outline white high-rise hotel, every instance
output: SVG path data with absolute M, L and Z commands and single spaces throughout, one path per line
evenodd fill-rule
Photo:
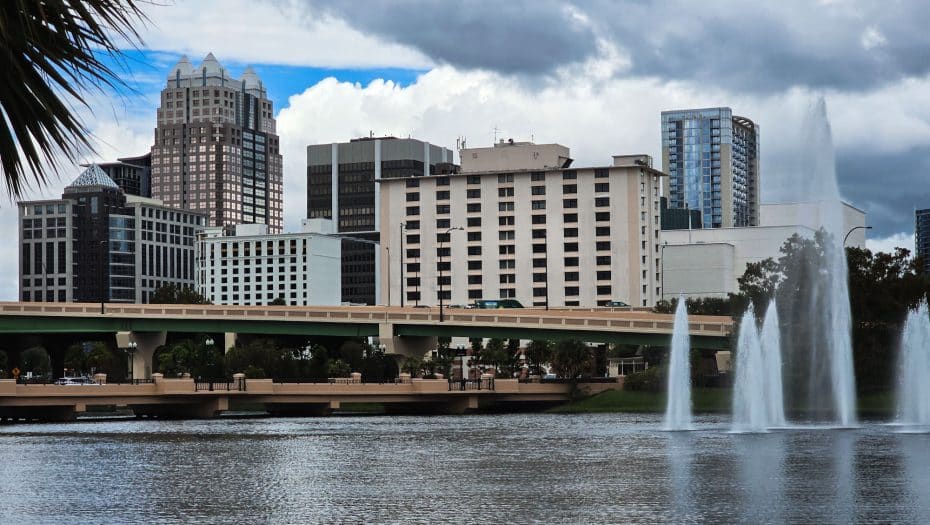
M 659 202 L 663 173 L 652 168 L 650 156 L 615 156 L 611 165 L 573 169 L 568 148 L 555 144 L 501 142 L 490 148 L 462 149 L 461 173 L 382 179 L 380 201 L 381 240 L 387 262 L 380 265 L 381 298 L 392 304 L 399 304 L 402 290 L 406 303 L 439 304 L 440 270 L 445 303 L 466 304 L 478 299 L 515 298 L 526 306 L 593 306 L 619 300 L 634 306 L 651 306 L 661 294 L 658 234 L 660 229 Z
M 185 56 L 170 70 L 158 110 L 152 158 L 151 184 L 152 197 L 162 200 L 169 206 L 207 213 L 209 226 L 224 226 L 229 232 L 234 225 L 245 223 L 267 224 L 271 234 L 282 230 L 282 163 L 272 104 L 260 79 L 249 67 L 240 79 L 233 79 L 210 53 L 196 69 Z

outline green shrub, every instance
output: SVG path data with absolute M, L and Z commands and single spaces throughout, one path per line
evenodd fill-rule
M 623 388 L 628 391 L 640 391 L 658 393 L 665 392 L 667 377 L 665 367 L 652 367 L 646 370 L 629 374 L 625 376 Z

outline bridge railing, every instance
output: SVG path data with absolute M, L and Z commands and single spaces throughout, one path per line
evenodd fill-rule
M 246 378 L 237 378 L 232 380 L 226 379 L 214 379 L 210 380 L 198 379 L 194 381 L 195 391 L 236 391 L 243 392 L 247 391 Z
M 456 380 L 450 379 L 448 383 L 449 385 L 449 391 L 460 391 L 483 390 L 487 390 L 491 391 L 495 390 L 494 378 L 485 378 L 483 379 L 468 379 Z

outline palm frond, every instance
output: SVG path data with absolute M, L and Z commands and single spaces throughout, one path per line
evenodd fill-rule
M 68 105 L 70 100 L 91 110 L 85 95 L 93 90 L 121 89 L 127 85 L 103 59 L 107 55 L 119 59 L 121 55 L 120 44 L 141 45 L 141 38 L 134 24 L 147 21 L 135 0 L 5 0 L 0 3 L 0 91 L 0 160 L 5 188 L 9 197 L 20 199 L 30 179 L 41 186 L 47 183 L 49 172 L 58 174 L 62 160 L 75 165 L 82 156 L 94 151 L 87 127 Z

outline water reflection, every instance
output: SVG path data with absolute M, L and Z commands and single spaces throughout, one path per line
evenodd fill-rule
M 453 417 L 366 417 L 150 422 L 0 426 L 0 515 L 6 523 L 305 523 L 330 522 L 421 523 L 814 523 L 893 522 L 930 523 L 930 435 L 899 435 L 894 428 L 873 425 L 857 430 L 799 430 L 758 434 L 729 434 L 727 421 L 703 419 L 694 433 L 663 432 L 660 415 L 590 415 L 568 416 L 538 414 Z
M 778 432 L 765 434 L 733 434 L 736 444 L 735 451 L 737 455 L 736 461 L 739 466 L 739 484 L 742 489 L 737 506 L 740 510 L 740 517 L 742 522 L 769 523 L 779 523 L 784 521 L 783 512 L 785 505 L 784 490 L 785 434 Z

